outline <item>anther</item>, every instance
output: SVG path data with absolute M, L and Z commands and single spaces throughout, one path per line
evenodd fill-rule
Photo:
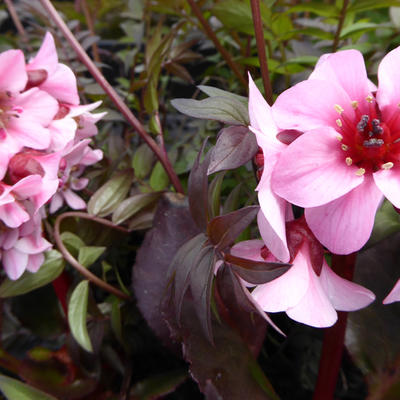
M 337 126 L 341 128 L 343 125 L 341 120 L 339 119 L 337 119 L 336 122 Z
M 366 101 L 369 103 L 372 103 L 373 101 L 373 96 L 369 95 L 366 97 Z
M 339 113 L 340 114 L 342 114 L 344 110 L 340 105 L 336 104 L 334 106 L 335 111 Z
M 381 165 L 381 168 L 385 170 L 389 170 L 390 169 L 394 166 L 393 162 L 388 162 L 386 163 Z
M 343 139 L 343 137 L 338 135 L 337 137 L 336 135 L 336 139 L 339 141 L 342 141 Z
M 357 109 L 358 107 L 358 101 L 352 101 L 351 104 L 353 109 Z
M 359 168 L 355 173 L 357 176 L 361 176 L 365 174 L 366 170 L 363 168 Z
M 343 144 L 342 143 L 341 147 L 343 151 L 347 151 L 349 148 L 347 145 Z
M 345 160 L 345 161 L 348 166 L 352 165 L 353 161 L 351 157 L 347 157 Z
M 372 138 L 369 139 L 364 141 L 363 144 L 364 147 L 379 147 L 383 145 L 384 144 L 384 140 L 380 139 Z

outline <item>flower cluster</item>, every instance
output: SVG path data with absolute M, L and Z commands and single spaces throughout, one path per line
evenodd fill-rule
M 43 237 L 41 220 L 46 214 L 44 206 L 50 202 L 50 212 L 54 212 L 61 207 L 64 201 L 73 209 L 85 209 L 85 203 L 74 191 L 83 189 L 88 183 L 87 179 L 80 177 L 85 167 L 102 159 L 102 151 L 89 148 L 90 137 L 97 133 L 95 123 L 103 114 L 90 114 L 100 103 L 84 106 L 80 105 L 75 76 L 71 69 L 63 64 L 59 63 L 53 37 L 47 33 L 37 55 L 27 63 L 21 50 L 9 50 L 0 54 L 0 255 L 3 267 L 10 279 L 17 279 L 25 270 L 36 272 L 44 261 L 44 251 L 50 248 L 51 244 Z
M 366 289 L 337 277 L 324 262 L 321 271 L 313 271 L 308 246 L 299 247 L 294 254 L 288 245 L 288 221 L 293 220 L 292 205 L 304 208 L 304 219 L 315 238 L 332 253 L 346 255 L 359 250 L 371 236 L 376 212 L 385 197 L 396 207 L 400 208 L 400 73 L 396 66 L 400 64 L 400 46 L 385 56 L 378 69 L 378 88 L 369 80 L 361 53 L 355 50 L 346 50 L 322 56 L 308 79 L 284 91 L 271 108 L 265 101 L 250 77 L 249 100 L 250 130 L 255 134 L 265 162 L 257 190 L 261 209 L 257 220 L 263 241 L 275 260 L 292 263 L 294 267 L 275 281 L 258 287 L 251 293 L 265 311 L 284 311 L 294 319 L 315 326 L 331 326 L 336 320 L 331 308 L 348 311 L 364 307 L 374 300 L 373 294 Z M 384 302 L 400 301 L 400 282 Z M 251 243 L 253 251 L 252 258 L 260 257 L 260 243 Z

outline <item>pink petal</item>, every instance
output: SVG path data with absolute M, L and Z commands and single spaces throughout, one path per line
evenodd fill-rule
M 375 183 L 380 190 L 384 195 L 395 207 L 400 208 L 400 167 L 396 166 L 389 170 L 384 170 L 382 169 L 374 173 L 373 175 Z
M 299 251 L 293 263 L 293 266 L 284 274 L 270 282 L 258 286 L 253 290 L 252 295 L 254 299 L 264 311 L 271 312 L 276 312 L 285 311 L 291 307 L 297 306 L 308 290 L 310 282 L 310 275 L 308 271 L 310 267 L 308 257 L 305 252 Z
M 37 194 L 40 190 L 42 179 L 40 175 L 29 175 L 19 181 L 13 185 L 12 190 L 15 194 L 21 198 L 26 198 L 31 196 Z
M 87 178 L 81 178 L 77 179 L 75 178 L 71 178 L 70 186 L 72 190 L 76 191 L 80 191 L 81 190 L 87 186 L 89 182 L 89 179 Z
M 73 117 L 80 116 L 91 111 L 95 109 L 101 105 L 102 101 L 98 101 L 93 103 L 82 105 L 73 105 L 69 107 L 70 111 L 68 115 L 69 117 Z M 101 116 L 102 115 L 107 113 L 101 113 Z M 96 115 L 100 115 L 100 114 L 94 114 Z
M 45 127 L 50 123 L 57 112 L 59 107 L 58 102 L 51 96 L 47 93 L 37 88 L 33 88 L 25 92 L 15 98 L 14 105 L 23 109 L 22 113 L 20 115 L 20 119 L 28 119 L 37 123 Z
M 27 83 L 28 79 L 27 74 L 25 70 L 25 63 L 24 56 L 21 50 L 10 50 L 0 53 L 0 91 L 20 92 L 24 89 Z
M 2 238 L 2 242 L 1 246 L 4 250 L 8 250 L 13 247 L 19 236 L 19 230 L 20 229 L 16 228 L 14 229 L 10 229 L 1 234 Z
M 49 126 L 51 134 L 51 149 L 55 151 L 60 151 L 64 149 L 68 143 L 74 139 L 77 127 L 76 122 L 71 118 L 64 118 L 59 120 L 54 120 Z
M 56 69 L 47 79 L 44 83 L 40 85 L 40 89 L 47 92 L 61 102 L 64 102 L 69 104 L 78 105 L 80 101 L 79 96 L 77 91 L 77 87 L 76 78 L 73 72 L 70 68 L 63 64 L 58 64 Z
M 387 295 L 383 301 L 383 304 L 390 304 L 394 302 L 400 301 L 400 279 L 399 279 L 388 295 Z
M 77 210 L 86 208 L 86 202 L 72 191 L 73 190 L 68 189 L 63 192 L 64 199 L 69 206 L 71 208 Z
M 363 182 L 365 176 L 357 176 L 355 172 L 359 169 L 355 166 L 348 166 L 345 161 L 345 155 L 341 148 L 335 131 L 329 127 L 327 131 L 316 130 L 304 134 L 298 138 L 283 151 L 274 168 L 272 179 L 272 188 L 274 192 L 288 201 L 302 207 L 314 207 L 324 204 L 341 197 Z
M 322 206 L 313 208 L 306 208 L 305 213 L 306 219 L 309 226 L 319 241 L 332 252 L 338 254 L 349 254 L 360 249 L 370 237 L 376 212 L 383 198 L 382 194 L 376 186 L 371 176 L 365 176 L 364 183 L 340 198 Z
M 324 262 L 320 277 L 320 282 L 322 287 L 335 309 L 341 311 L 354 311 L 365 307 L 372 303 L 375 299 L 375 295 L 369 290 L 357 284 L 347 280 L 335 274 L 325 261 Z
M 94 164 L 101 160 L 103 157 L 103 153 L 102 151 L 98 149 L 94 150 L 88 147 L 85 152 L 85 156 L 81 159 L 80 164 L 87 166 Z
M 17 228 L 23 223 L 29 220 L 30 216 L 18 202 L 14 202 L 9 204 L 6 204 L 0 207 L 0 218 L 8 227 L 13 228 Z
M 357 50 L 351 49 L 323 55 L 318 62 L 309 79 L 316 79 L 330 82 L 343 88 L 351 100 L 355 100 L 359 102 L 359 108 L 363 111 L 363 106 L 367 112 L 367 104 L 365 99 L 370 93 L 368 79 L 364 61 L 362 54 Z
M 378 90 L 376 94 L 377 101 L 383 114 L 383 120 L 389 120 L 392 114 L 398 111 L 398 105 L 400 102 L 400 71 L 398 67 L 400 64 L 400 47 L 397 48 L 389 52 L 382 60 L 378 69 L 378 82 L 379 80 Z
M 39 193 L 32 197 L 33 202 L 35 206 L 35 213 L 55 194 L 58 188 L 59 184 L 59 180 L 57 179 L 43 179 L 42 181 L 41 190 Z
M 45 69 L 50 74 L 54 72 L 57 67 L 58 61 L 58 57 L 55 45 L 53 36 L 47 31 L 45 37 L 38 52 L 34 58 L 29 62 L 27 66 L 27 70 L 32 71 L 30 70 Z
M 249 240 L 240 242 L 235 244 L 231 249 L 230 253 L 235 256 L 252 260 L 264 262 L 265 260 L 261 255 L 261 250 L 264 246 L 264 242 L 261 240 L 255 239 L 253 240 Z
M 12 124 L 8 128 L 8 133 L 22 146 L 31 147 L 31 148 L 40 150 L 48 148 L 50 143 L 50 131 L 39 123 L 35 121 L 24 118 L 17 119 L 19 120 L 14 119 Z
M 26 268 L 28 261 L 28 255 L 17 250 L 13 248 L 3 252 L 2 263 L 5 270 L 9 278 L 13 280 L 18 279 L 22 275 Z
M 309 286 L 305 294 L 297 304 L 286 311 L 287 315 L 292 319 L 310 326 L 321 328 L 332 326 L 337 321 L 337 314 L 325 293 L 320 283 L 318 278 L 313 269 L 309 266 L 308 270 L 309 276 Z
M 282 93 L 277 99 L 272 109 L 273 117 L 280 129 L 292 129 L 304 132 L 315 128 L 331 126 L 336 127 L 336 119 L 338 119 L 338 114 L 335 109 L 336 104 L 341 106 L 348 118 L 353 119 L 354 111 L 351 106 L 351 99 L 342 88 L 328 81 L 312 80 L 308 80 L 299 83 Z
M 45 258 L 43 253 L 38 253 L 40 254 L 35 254 L 29 255 L 28 259 L 28 263 L 26 268 L 29 272 L 36 273 L 39 269 L 43 263 Z
M 31 254 L 36 254 L 41 253 L 47 250 L 53 246 L 47 240 L 40 236 L 36 239 L 33 234 L 30 236 L 24 237 L 18 240 L 15 245 L 14 248 L 24 253 Z
M 249 112 L 250 124 L 253 128 L 261 132 L 265 135 L 275 138 L 278 131 L 275 123 L 272 117 L 271 107 L 269 105 L 264 99 L 251 77 L 249 73 L 249 103 L 248 108 Z
M 52 214 L 62 207 L 64 201 L 62 195 L 59 193 L 55 193 L 53 197 L 51 199 L 49 210 L 50 214 Z

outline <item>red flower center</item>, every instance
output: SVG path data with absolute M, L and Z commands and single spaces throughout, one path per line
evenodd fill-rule
M 397 123 L 399 113 L 397 112 L 391 117 L 389 121 L 383 121 L 381 113 L 377 105 L 375 100 L 372 96 L 368 96 L 366 100 L 368 104 L 368 113 L 362 114 L 358 107 L 358 102 L 352 102 L 355 117 L 351 120 L 345 115 L 342 107 L 335 105 L 336 110 L 340 116 L 336 121 L 338 131 L 343 136 L 340 138 L 342 150 L 345 152 L 345 161 L 347 165 L 355 165 L 359 168 L 355 173 L 360 176 L 367 172 L 374 172 L 380 169 L 391 169 L 400 159 L 400 129 Z

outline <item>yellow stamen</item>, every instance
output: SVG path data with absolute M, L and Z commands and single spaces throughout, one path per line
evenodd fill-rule
M 353 109 L 357 109 L 358 107 L 358 101 L 352 101 L 351 104 Z
M 342 143 L 341 147 L 343 151 L 347 151 L 349 148 L 347 145 L 343 144 Z
M 337 113 L 342 114 L 344 110 L 340 105 L 336 104 L 334 106 L 336 112 L 339 112 Z
M 393 162 L 388 162 L 384 164 L 382 164 L 381 168 L 385 170 L 389 170 L 390 169 L 394 166 Z
M 337 119 L 336 122 L 337 126 L 341 128 L 343 125 L 341 120 L 339 119 Z
M 347 157 L 345 160 L 345 161 L 348 166 L 352 165 L 353 161 L 351 157 Z
M 370 95 L 369 94 L 366 98 L 366 100 L 368 103 L 372 103 L 373 101 L 373 97 Z
M 336 139 L 339 141 L 342 141 L 343 137 L 338 135 L 337 137 L 336 135 Z
M 359 168 L 356 172 L 355 174 L 358 176 L 361 176 L 365 174 L 365 172 L 366 172 L 364 168 Z

